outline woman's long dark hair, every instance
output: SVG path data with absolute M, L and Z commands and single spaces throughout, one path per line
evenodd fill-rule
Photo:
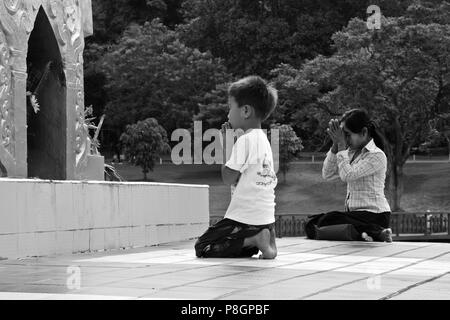
M 344 113 L 340 121 L 341 123 L 344 122 L 347 129 L 354 133 L 362 133 L 364 127 L 368 128 L 368 134 L 374 141 L 377 147 L 384 151 L 384 145 L 383 140 L 378 132 L 378 127 L 376 123 L 370 119 L 369 115 L 365 110 L 361 109 L 353 109 Z

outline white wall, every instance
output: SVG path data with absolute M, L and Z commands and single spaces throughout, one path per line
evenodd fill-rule
M 32 256 L 44 256 L 58 254 L 148 246 L 158 244 L 189 239 L 200 236 L 209 226 L 209 208 L 208 195 L 209 187 L 205 185 L 189 185 L 150 183 L 85 182 L 75 181 L 54 181 L 0 178 L 0 258 L 14 258 Z

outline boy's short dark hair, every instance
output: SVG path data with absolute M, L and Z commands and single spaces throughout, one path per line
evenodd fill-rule
M 231 84 L 228 91 L 229 96 L 234 97 L 239 107 L 246 105 L 252 106 L 255 110 L 257 116 L 263 120 L 266 120 L 274 110 L 277 104 L 278 96 L 276 89 L 267 84 L 265 80 L 258 76 L 248 76 Z

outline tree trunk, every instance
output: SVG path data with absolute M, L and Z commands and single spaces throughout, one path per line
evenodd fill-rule
M 450 162 L 450 136 L 446 136 L 446 138 L 448 145 L 449 159 L 448 159 Z
M 391 167 L 391 171 L 389 174 L 389 178 L 387 184 L 387 188 L 388 198 L 392 212 L 403 211 L 401 207 L 401 200 L 403 192 L 404 187 L 403 180 L 403 165 L 393 164 Z
M 391 209 L 392 212 L 403 211 L 401 207 L 401 200 L 404 188 L 403 181 L 403 168 L 404 164 L 402 160 L 395 156 L 390 159 L 391 163 L 390 167 L 390 171 L 388 185 L 388 191 Z
M 147 172 L 147 170 L 143 170 L 144 177 L 144 181 L 147 181 L 148 180 L 147 175 L 148 170 Z
M 122 162 L 121 161 L 120 157 L 121 153 L 120 149 L 117 145 L 115 148 L 115 155 L 116 153 L 118 163 Z
M 390 142 L 388 141 L 386 132 L 379 132 L 384 144 L 384 151 L 387 157 L 387 162 L 386 184 L 385 193 L 392 212 L 399 211 L 403 211 L 401 207 L 401 199 L 403 191 L 403 167 L 405 162 L 402 152 L 402 144 L 399 127 L 398 118 L 394 123 L 395 136 L 394 141 Z

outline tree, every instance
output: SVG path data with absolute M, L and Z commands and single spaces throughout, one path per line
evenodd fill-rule
M 134 25 L 129 27 L 116 45 L 112 46 L 102 61 L 102 66 L 107 76 L 107 90 L 109 101 L 106 106 L 107 124 L 114 127 L 116 131 L 121 132 L 126 125 L 150 117 L 157 119 L 170 132 L 178 128 L 189 128 L 192 124 L 193 115 L 199 111 L 199 104 L 204 98 L 205 94 L 215 88 L 217 84 L 228 81 L 229 76 L 220 60 L 214 58 L 209 52 L 203 53 L 198 50 L 187 47 L 178 39 L 178 34 L 168 29 L 159 20 L 155 20 L 142 26 Z
M 214 56 L 223 58 L 228 70 L 235 75 L 240 77 L 252 74 L 256 74 L 267 77 L 272 69 L 281 63 L 286 63 L 299 68 L 305 59 L 312 59 L 318 54 L 330 55 L 334 52 L 330 39 L 333 33 L 345 26 L 351 18 L 357 16 L 365 19 L 367 7 L 372 4 L 377 4 L 381 6 L 384 14 L 395 15 L 402 14 L 411 0 L 344 0 L 340 1 L 328 0 L 185 0 L 182 5 L 182 12 L 186 22 L 179 26 L 183 41 L 189 46 L 198 48 L 203 51 L 211 51 Z
M 444 113 L 439 115 L 435 120 L 430 123 L 432 130 L 433 135 L 431 140 L 434 140 L 440 138 L 438 137 L 443 137 L 447 143 L 448 150 L 449 154 L 449 162 L 450 160 L 450 112 L 448 113 Z M 450 101 L 450 99 L 446 101 Z M 446 110 L 450 110 L 450 107 L 449 109 Z
M 356 16 L 364 17 L 368 4 L 379 4 L 385 13 L 392 15 L 402 14 L 409 0 L 344 0 L 337 2 L 333 0 L 229 0 L 95 0 L 92 4 L 94 20 L 94 35 L 87 38 L 84 54 L 85 60 L 85 97 L 87 105 L 94 104 L 94 115 L 98 117 L 105 112 L 106 106 L 110 100 L 116 100 L 113 87 L 108 87 L 110 73 L 104 70 L 101 66 L 105 61 L 104 56 L 117 48 L 117 42 L 123 42 L 125 29 L 128 33 L 132 25 L 142 25 L 156 18 L 170 31 L 176 30 L 181 42 L 192 48 L 197 48 L 202 52 L 213 52 L 210 56 L 224 59 L 224 64 L 230 72 L 239 77 L 253 73 L 266 77 L 271 69 L 282 62 L 299 67 L 305 58 L 314 58 L 318 53 L 327 55 L 333 52 L 330 39 L 332 34 L 346 24 L 351 17 Z M 155 117 L 170 130 L 173 123 L 167 124 L 165 120 L 159 117 L 158 112 L 165 114 L 170 113 L 165 105 L 156 104 L 151 111 L 141 115 L 131 116 L 131 123 L 127 118 L 119 116 L 113 123 L 111 113 L 121 112 L 109 104 L 110 112 L 104 127 L 104 146 L 116 146 L 124 124 L 133 123 L 146 117 Z M 183 121 L 191 115 L 189 110 L 175 116 Z M 117 108 L 129 108 L 128 103 L 121 101 Z M 211 89 L 222 81 L 211 82 Z M 297 133 L 304 133 L 296 127 Z M 120 80 L 121 73 L 115 74 Z M 133 87 L 127 90 L 134 92 Z M 194 101 L 193 108 L 197 108 Z M 310 125 L 315 125 L 313 120 Z M 213 64 L 218 60 L 214 59 Z
M 111 44 L 122 34 L 131 23 L 135 23 L 141 25 L 158 17 L 166 26 L 173 27 L 182 22 L 181 5 L 184 0 L 117 0 L 113 1 L 107 0 L 95 0 L 91 2 L 94 20 L 94 33 L 92 37 L 88 38 L 87 43 L 88 45 L 92 43 L 101 44 Z
M 328 121 L 330 116 L 329 112 L 324 112 L 318 108 L 322 105 L 317 104 L 317 99 L 321 98 L 322 90 L 327 90 L 328 84 L 322 83 L 323 89 L 317 85 L 312 84 L 300 70 L 286 64 L 282 64 L 272 70 L 273 82 L 274 86 L 279 90 L 279 107 L 273 112 L 273 117 L 277 122 L 291 125 L 297 134 L 302 138 L 302 142 L 306 150 L 311 151 L 322 151 L 332 141 L 328 141 L 328 136 L 325 131 L 325 125 Z
M 84 69 L 85 97 L 86 105 L 94 105 L 94 115 L 98 117 L 104 113 L 105 107 L 109 101 L 109 93 L 106 87 L 108 80 L 104 70 L 100 67 L 106 53 L 115 45 L 129 25 L 134 24 L 142 25 L 146 22 L 154 19 L 159 18 L 164 25 L 172 29 L 183 20 L 181 12 L 181 3 L 185 0 L 96 0 L 92 2 L 92 7 L 94 23 L 94 31 L 92 36 L 86 38 L 84 53 Z M 124 128 L 122 125 L 119 129 L 116 124 L 106 121 L 103 131 L 103 146 L 110 150 L 114 149 L 116 153 L 120 154 L 120 150 L 117 146 L 120 135 Z
M 301 110 L 316 115 L 323 131 L 330 116 L 335 117 L 340 115 L 346 110 L 356 107 L 364 107 L 379 123 L 381 128 L 380 133 L 384 141 L 384 150 L 388 158 L 387 190 L 393 212 L 401 209 L 401 197 L 403 189 L 403 166 L 410 154 L 410 150 L 412 146 L 424 141 L 430 132 L 430 123 L 447 111 L 442 109 L 449 107 L 443 101 L 449 95 L 450 71 L 450 18 L 442 17 L 446 14 L 450 16 L 449 3 L 445 2 L 439 3 L 427 3 L 417 2 L 410 6 L 405 17 L 383 18 L 380 30 L 368 30 L 365 21 L 357 18 L 351 20 L 346 28 L 334 34 L 332 39 L 337 52 L 329 57 L 320 56 L 308 62 L 300 69 L 283 66 L 274 71 L 276 82 L 287 97 L 284 103 L 289 105 L 288 110 Z M 296 102 L 297 97 L 302 97 L 301 103 Z
M 84 53 L 84 64 L 85 96 L 86 102 L 95 106 L 94 113 L 96 116 L 102 114 L 107 101 L 105 89 L 105 75 L 98 66 L 98 60 L 104 56 L 109 47 L 117 41 L 130 24 L 137 24 L 141 25 L 156 18 L 160 18 L 166 26 L 174 27 L 182 21 L 182 17 L 180 12 L 182 0 L 117 0 L 113 1 L 105 0 L 96 0 L 92 2 L 92 7 L 94 23 L 94 31 L 92 36 L 86 38 Z
M 283 175 L 283 181 L 286 182 L 286 174 L 289 170 L 290 166 L 290 162 L 294 159 L 303 148 L 301 139 L 298 137 L 293 129 L 290 125 L 282 124 L 284 125 L 276 124 L 272 124 L 270 128 L 271 128 L 271 133 L 275 130 L 279 130 L 279 168 Z
M 223 123 L 227 121 L 228 109 L 228 90 L 229 84 L 225 83 L 217 86 L 216 88 L 205 94 L 202 100 L 199 104 L 199 112 L 194 115 L 194 121 L 202 121 L 203 125 L 203 130 L 206 130 L 210 128 L 220 128 Z
M 157 120 L 153 118 L 149 118 L 143 121 L 139 121 L 135 124 L 127 126 L 126 131 L 121 135 L 120 140 L 124 147 L 125 154 L 132 164 L 142 167 L 144 176 L 144 180 L 147 180 L 147 173 L 153 170 L 156 161 L 160 158 L 162 154 L 170 152 L 170 147 L 168 143 L 167 133 L 163 127 L 159 125 Z

